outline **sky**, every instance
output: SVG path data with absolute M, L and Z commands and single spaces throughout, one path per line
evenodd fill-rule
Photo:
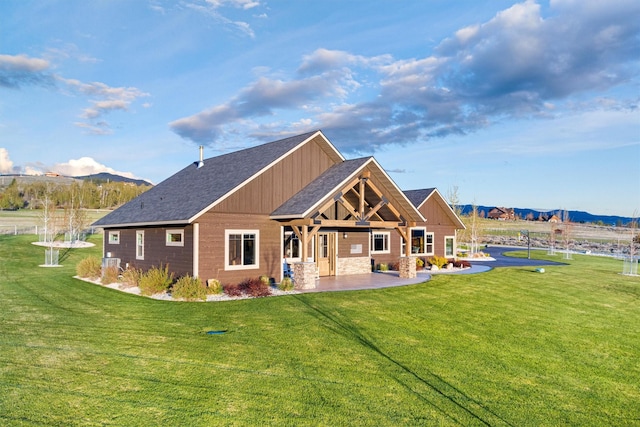
M 497 0 L 173 0 L 0 0 L 0 173 L 37 174 L 50 171 L 72 176 L 109 172 L 159 183 L 199 158 L 198 146 L 203 145 L 206 158 L 318 129 L 349 159 L 373 155 L 402 190 L 437 187 L 445 197 L 456 192 L 460 203 L 523 208 L 581 210 L 602 215 L 639 216 L 640 206 L 640 3 L 636 0 L 528 0 L 520 2 Z

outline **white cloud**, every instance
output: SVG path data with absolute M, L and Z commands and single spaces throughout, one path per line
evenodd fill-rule
M 121 172 L 99 163 L 91 157 L 82 157 L 78 159 L 72 159 L 65 163 L 59 163 L 52 166 L 50 170 L 65 176 L 83 176 L 105 172 L 131 178 L 136 178 L 131 172 Z
M 594 98 L 604 100 L 611 90 L 638 82 L 640 50 L 640 2 L 623 0 L 609 2 L 564 0 L 553 0 L 550 14 L 546 17 L 537 1 L 527 0 L 499 12 L 486 22 L 464 27 L 440 42 L 431 54 L 421 58 L 395 59 L 388 55 L 366 57 L 343 51 L 320 48 L 303 57 L 289 79 L 280 70 L 278 79 L 260 77 L 225 102 L 169 124 L 172 130 L 184 138 L 209 145 L 236 134 L 239 123 L 246 129 L 245 134 L 262 139 L 296 130 L 306 125 L 322 129 L 332 137 L 346 141 L 345 152 L 370 152 L 387 144 L 406 144 L 454 134 L 468 134 L 508 118 L 536 119 L 560 117 L 569 110 L 575 114 L 595 108 L 612 109 L 606 102 L 593 102 Z M 637 99 L 620 99 L 616 104 L 637 108 Z
M 111 133 L 110 125 L 101 117 L 105 114 L 116 110 L 127 111 L 132 103 L 140 98 L 150 96 L 136 87 L 113 87 L 101 82 L 84 83 L 76 79 L 69 79 L 49 72 L 51 66 L 50 62 L 44 59 L 27 57 L 26 55 L 0 55 L 0 87 L 6 87 L 15 89 L 30 85 L 42 85 L 88 97 L 91 105 L 83 110 L 81 117 L 88 120 L 88 122 L 75 123 L 80 127 L 92 129 L 91 133 L 96 134 Z
M 5 148 L 0 148 L 0 173 L 11 173 L 13 170 L 13 163 L 10 159 L 8 150 Z
M 38 58 L 32 58 L 25 55 L 0 55 L 0 87 L 17 88 L 28 85 L 47 85 L 52 83 L 50 74 L 48 73 L 50 66 L 49 61 Z

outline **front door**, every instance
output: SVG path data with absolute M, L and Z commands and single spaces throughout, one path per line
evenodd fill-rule
M 331 276 L 335 275 L 336 251 L 336 237 L 335 233 L 317 233 L 315 253 L 318 271 L 319 276 Z

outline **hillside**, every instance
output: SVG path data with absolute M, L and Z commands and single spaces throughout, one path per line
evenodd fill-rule
M 20 184 L 32 184 L 38 182 L 46 182 L 54 184 L 65 184 L 69 185 L 76 181 L 91 181 L 97 184 L 107 182 L 122 182 L 131 183 L 137 186 L 151 186 L 152 184 L 144 180 L 130 178 L 108 173 L 100 173 L 91 175 L 70 177 L 62 176 L 30 175 L 16 175 L 12 174 L 6 175 L 0 175 L 0 189 L 9 186 L 14 179 Z
M 610 225 L 625 225 L 631 222 L 633 219 L 628 217 L 592 214 L 587 212 L 569 210 L 568 212 L 570 220 L 577 223 L 588 223 Z M 558 216 L 564 210 L 558 209 L 550 210 L 546 211 L 528 208 L 513 208 L 516 214 L 520 218 L 526 218 L 529 214 L 533 215 L 533 218 L 537 218 L 541 215 L 546 216 L 550 216 L 554 214 Z M 496 206 L 488 206 L 476 205 L 479 213 L 483 212 L 486 214 Z M 472 205 L 461 205 L 463 215 L 469 214 L 472 210 Z

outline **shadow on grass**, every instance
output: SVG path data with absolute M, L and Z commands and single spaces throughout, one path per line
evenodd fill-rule
M 315 317 L 320 320 L 325 320 L 329 322 L 328 328 L 345 337 L 358 343 L 376 353 L 391 364 L 410 376 L 445 400 L 463 413 L 475 420 L 485 425 L 493 425 L 500 423 L 507 425 L 513 425 L 481 403 L 471 397 L 436 374 L 427 370 L 428 378 L 424 378 L 408 366 L 391 356 L 362 334 L 358 328 L 349 322 L 310 302 L 305 295 L 295 295 L 295 298 L 308 308 Z M 394 377 L 397 382 L 421 400 L 429 404 L 446 417 L 460 424 L 466 424 L 464 420 L 457 417 L 445 408 L 443 404 L 437 402 L 417 390 L 399 377 Z

